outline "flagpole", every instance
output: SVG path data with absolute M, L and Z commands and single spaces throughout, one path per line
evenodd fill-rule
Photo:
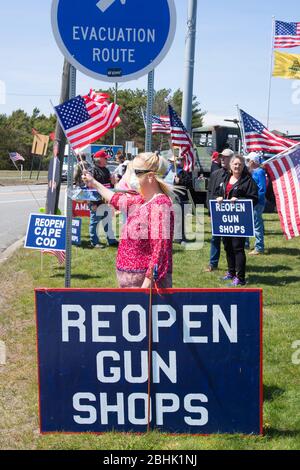
M 273 14 L 272 19 L 272 31 L 271 48 L 270 67 L 269 85 L 268 96 L 267 118 L 267 126 L 265 126 L 269 129 L 270 108 L 271 93 L 272 77 L 273 67 L 274 47 L 275 26 L 275 17 Z
M 240 109 L 238 103 L 236 106 L 238 114 L 238 116 L 240 123 L 241 138 L 242 140 L 243 154 L 245 155 L 247 152 L 246 142 L 245 138 L 244 129 L 243 121 L 241 115 Z

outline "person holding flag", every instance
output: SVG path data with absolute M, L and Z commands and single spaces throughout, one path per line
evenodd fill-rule
M 88 186 L 96 189 L 104 199 L 116 209 L 126 213 L 127 217 L 126 222 L 123 227 L 117 256 L 116 267 L 118 283 L 121 288 L 151 288 L 154 267 L 157 266 L 157 287 L 162 288 L 172 287 L 172 243 L 174 231 L 174 217 L 172 199 L 173 194 L 170 186 L 165 183 L 160 177 L 166 173 L 167 162 L 156 153 L 149 152 L 140 154 L 134 159 L 127 170 L 130 186 L 133 191 L 116 193 L 95 180 L 91 174 L 85 172 L 83 178 Z

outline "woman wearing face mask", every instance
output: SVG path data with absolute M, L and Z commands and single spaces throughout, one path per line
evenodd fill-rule
M 230 172 L 225 174 L 223 181 L 216 189 L 214 196 L 219 203 L 224 199 L 232 201 L 236 201 L 239 199 L 252 199 L 254 205 L 256 205 L 258 200 L 258 188 L 245 166 L 245 161 L 243 157 L 239 155 L 234 155 L 230 161 Z M 232 280 L 232 286 L 243 286 L 246 284 L 245 277 L 246 264 L 245 245 L 245 237 L 223 237 L 223 241 L 227 259 L 228 271 L 223 278 L 223 280 Z
M 157 287 L 167 288 L 172 287 L 172 244 L 174 228 L 174 218 L 170 187 L 158 176 L 165 174 L 167 162 L 156 154 L 150 153 L 142 153 L 135 158 L 126 172 L 127 183 L 133 193 L 115 193 L 96 181 L 91 175 L 85 172 L 83 179 L 88 186 L 96 188 L 103 198 L 115 208 L 127 214 L 126 222 L 123 227 L 119 245 L 116 264 L 117 276 L 120 287 L 132 287 L 150 288 L 154 268 L 157 267 Z

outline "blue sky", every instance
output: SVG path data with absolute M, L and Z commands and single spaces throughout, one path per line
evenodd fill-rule
M 210 2 L 198 0 L 194 93 L 200 102 L 202 109 L 207 111 L 206 123 L 220 123 L 223 118 L 236 117 L 235 105 L 238 103 L 245 111 L 265 123 L 267 114 L 267 102 L 270 68 L 272 14 L 282 21 L 300 21 L 300 11 L 299 0 L 253 0 L 249 2 L 238 0 L 217 0 Z M 51 0 L 15 0 L 1 2 L 0 33 L 0 88 L 5 88 L 5 100 L 0 90 L 0 113 L 10 113 L 19 107 L 30 113 L 35 106 L 48 115 L 51 111 L 50 98 L 56 104 L 58 103 L 63 59 L 52 34 L 50 16 Z M 300 134 L 300 81 L 272 78 L 270 128 Z M 177 11 L 177 26 L 175 40 L 169 53 L 155 71 L 155 89 L 168 88 L 174 89 L 183 88 L 186 23 L 188 0 L 175 0 Z M 90 88 L 105 88 L 107 83 L 96 81 L 78 72 L 77 89 L 78 94 L 86 93 Z M 138 80 L 120 84 L 121 88 L 147 88 L 147 76 Z M 285 51 L 300 54 L 300 47 Z

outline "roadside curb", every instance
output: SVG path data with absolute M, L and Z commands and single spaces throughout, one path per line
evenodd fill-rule
M 11 257 L 14 253 L 16 251 L 23 246 L 25 238 L 26 237 L 22 237 L 22 238 L 14 243 L 3 251 L 0 255 L 0 264 L 4 263 L 5 261 Z

